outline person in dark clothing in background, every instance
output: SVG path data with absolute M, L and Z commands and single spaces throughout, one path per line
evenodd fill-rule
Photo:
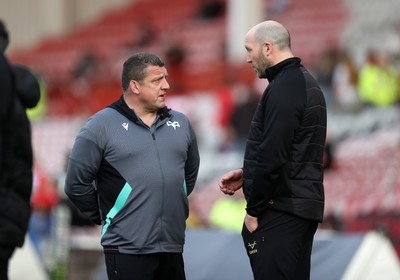
M 0 102 L 0 211 L 0 280 L 7 280 L 9 261 L 16 248 L 23 245 L 28 227 L 30 215 L 30 199 L 32 190 L 33 176 L 33 158 L 30 123 L 25 110 L 35 106 L 38 102 L 40 98 L 40 89 L 38 81 L 32 73 L 26 67 L 19 65 L 10 65 L 4 55 L 8 42 L 8 33 L 3 22 L 0 21 Z
M 246 140 L 248 136 L 249 128 L 252 118 L 254 112 L 258 104 L 259 95 L 256 91 L 252 89 L 248 89 L 248 92 L 245 100 L 240 102 L 234 108 L 230 120 L 230 128 L 232 129 L 234 136 L 234 142 L 235 150 L 240 151 L 240 152 L 244 151 Z
M 309 279 L 312 244 L 319 222 L 322 222 L 324 209 L 323 158 L 326 133 L 326 103 L 322 92 L 316 81 L 302 65 L 300 58 L 295 57 L 291 51 L 290 36 L 286 28 L 276 21 L 265 21 L 250 29 L 245 38 L 245 47 L 247 51 L 247 61 L 255 70 L 260 78 L 267 78 L 269 83 L 260 100 L 252 121 L 245 152 L 243 169 L 234 170 L 227 173 L 219 180 L 219 187 L 223 193 L 230 195 L 242 187 L 247 201 L 246 213 L 242 234 L 255 279 Z
M 225 2 L 220 0 L 201 0 L 199 12 L 199 17 L 202 19 L 209 20 L 218 18 L 225 14 Z

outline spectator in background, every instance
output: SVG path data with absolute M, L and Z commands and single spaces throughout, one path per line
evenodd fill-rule
M 29 226 L 29 235 L 37 252 L 40 257 L 44 257 L 45 252 L 48 247 L 47 247 L 51 241 L 51 232 L 53 220 L 52 219 L 52 212 L 59 202 L 59 198 L 57 186 L 44 170 L 35 164 L 34 172 L 33 189 L 31 201 L 32 209 L 32 213 Z
M 70 86 L 71 88 L 72 95 L 78 98 L 83 98 L 87 96 L 91 93 L 91 85 L 95 80 L 99 79 L 100 69 L 100 64 L 99 60 L 96 56 L 91 50 L 87 50 L 81 54 L 81 56 L 76 63 L 76 64 L 72 71 L 72 81 Z
M 217 129 L 220 129 L 223 135 L 221 138 L 222 142 L 220 144 L 219 150 L 222 152 L 229 151 L 232 149 L 233 139 L 234 136 L 230 128 L 230 121 L 232 113 L 235 103 L 235 97 L 243 86 L 235 80 L 233 74 L 233 70 L 228 70 L 223 76 L 221 85 L 215 89 L 215 95 L 217 99 L 217 114 L 216 119 Z
M 359 77 L 358 87 L 360 98 L 365 104 L 376 107 L 387 107 L 396 104 L 399 100 L 399 87 L 398 80 L 399 78 L 397 70 L 390 64 L 387 53 L 380 53 L 370 50 L 367 54 L 367 59 L 365 64 L 361 69 Z
M 166 49 L 164 54 L 165 58 L 166 65 L 168 66 L 169 76 L 169 82 L 171 89 L 171 93 L 176 94 L 180 94 L 185 93 L 186 89 L 185 88 L 185 77 L 186 75 L 184 67 L 185 62 L 186 58 L 186 52 L 181 43 L 177 41 L 173 41 Z
M 337 51 L 333 49 L 329 49 L 322 53 L 320 58 L 316 60 L 317 64 L 314 67 L 314 73 L 317 80 L 324 94 L 326 102 L 329 108 L 333 102 L 332 91 L 332 87 L 333 71 L 337 61 Z
M 358 81 L 358 70 L 350 56 L 344 51 L 340 51 L 338 55 L 338 59 L 336 64 L 333 69 L 332 88 L 333 98 L 332 107 L 340 111 L 347 112 L 355 112 L 359 110 L 361 106 L 361 101 L 360 101 L 357 87 Z
M 154 42 L 157 40 L 158 33 L 153 25 L 153 21 L 149 19 L 150 17 L 149 15 L 145 16 L 144 14 L 139 21 L 134 21 L 138 23 L 135 29 L 135 34 L 133 43 L 133 47 L 138 49 L 145 48 L 149 46 Z
M 209 216 L 209 222 L 211 226 L 222 229 L 227 230 L 233 231 L 240 232 L 243 227 L 243 220 L 246 213 L 245 209 L 246 205 L 246 201 L 243 196 L 243 194 L 239 194 L 238 191 L 235 195 L 227 197 L 222 197 L 216 200 L 212 206 Z
M 220 17 L 224 15 L 225 11 L 225 3 L 221 0 L 202 0 L 198 1 L 200 2 L 199 18 L 207 20 L 215 19 Z
M 143 280 L 162 279 L 185 280 L 183 257 L 183 249 L 185 237 L 186 220 L 188 216 L 188 195 L 193 191 L 197 177 L 200 162 L 196 137 L 190 122 L 184 114 L 166 107 L 166 94 L 169 88 L 167 80 L 168 75 L 164 62 L 159 57 L 149 53 L 137 53 L 124 61 L 122 73 L 122 83 L 123 95 L 111 105 L 97 113 L 88 120 L 77 136 L 69 158 L 65 183 L 65 192 L 75 205 L 96 224 L 102 224 L 102 232 L 101 243 L 104 250 L 108 279 L 139 279 Z
M 28 116 L 31 121 L 37 121 L 41 120 L 46 116 L 48 108 L 47 105 L 47 95 L 45 83 L 41 77 L 36 75 L 36 77 L 38 81 L 40 89 L 40 99 L 36 106 L 32 108 L 27 108 L 26 112 Z
M 257 107 L 260 95 L 254 90 L 250 88 L 246 88 L 247 90 L 246 92 L 242 92 L 241 98 L 237 100 L 232 113 L 230 121 L 230 127 L 232 131 L 234 140 L 234 144 L 235 150 L 240 152 L 244 151 L 247 139 L 252 118 Z
M 159 33 L 157 29 L 154 25 L 154 20 L 150 14 L 142 14 L 139 18 L 135 17 L 132 22 L 132 39 L 125 44 L 123 48 L 125 52 L 134 53 L 141 50 L 141 49 L 150 47 L 152 44 L 158 40 L 158 33 Z
M 111 75 L 107 75 L 108 71 L 104 71 L 105 59 L 101 59 L 100 53 L 93 50 L 96 46 L 88 46 L 80 55 L 71 73 L 72 79 L 67 81 L 67 85 L 61 89 L 63 94 L 68 95 L 68 99 L 72 100 L 76 105 L 75 111 L 85 114 L 89 114 L 93 106 L 98 103 L 101 99 L 99 91 L 110 85 Z M 99 97 L 95 100 L 93 100 L 93 94 Z
M 89 80 L 91 76 L 95 75 L 99 67 L 99 63 L 98 60 L 92 51 L 88 50 L 84 52 L 83 52 L 80 58 L 77 62 L 73 70 L 73 77 L 74 79 L 83 78 L 89 78 Z
M 32 180 L 33 156 L 31 138 L 31 129 L 29 120 L 26 113 L 26 108 L 35 106 L 39 100 L 40 96 L 40 89 L 36 78 L 26 67 L 20 66 L 11 66 L 5 58 L 4 53 L 7 47 L 9 40 L 8 33 L 4 23 L 0 20 L 0 97 L 0 202 L 0 280 L 7 280 L 9 261 L 16 247 L 21 247 L 24 243 L 30 216 L 30 201 L 32 189 Z

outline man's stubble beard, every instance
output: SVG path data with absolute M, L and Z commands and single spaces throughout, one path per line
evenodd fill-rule
M 266 69 L 270 67 L 271 65 L 270 63 L 265 57 L 262 53 L 261 51 L 259 54 L 259 67 L 257 69 L 258 76 L 260 79 L 264 79 L 267 78 L 266 71 Z

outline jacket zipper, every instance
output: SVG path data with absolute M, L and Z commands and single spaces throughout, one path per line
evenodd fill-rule
M 154 127 L 150 128 L 150 130 L 155 148 L 158 162 L 162 179 L 162 198 L 166 197 L 165 196 L 164 174 L 163 169 L 161 163 L 159 152 L 156 140 L 155 133 L 158 127 L 159 127 L 165 122 L 158 122 Z M 164 203 L 164 199 L 161 199 L 161 205 L 159 214 L 160 222 L 159 240 L 162 240 L 162 236 L 164 231 L 163 228 L 163 213 Z

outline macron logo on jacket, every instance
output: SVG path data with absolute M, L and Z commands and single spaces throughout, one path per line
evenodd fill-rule
M 127 132 L 128 130 L 129 123 L 121 123 L 122 126 Z

